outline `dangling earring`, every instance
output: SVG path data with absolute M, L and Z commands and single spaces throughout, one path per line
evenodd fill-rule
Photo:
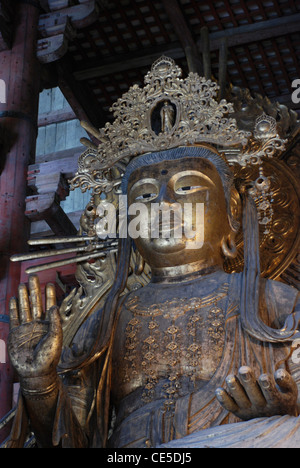
M 227 238 L 228 239 L 223 238 L 221 245 L 222 251 L 226 258 L 235 258 L 237 254 L 237 248 L 234 239 L 233 240 L 230 234 Z

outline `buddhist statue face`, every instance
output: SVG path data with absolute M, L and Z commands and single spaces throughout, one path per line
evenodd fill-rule
M 128 200 L 129 206 L 136 203 L 142 204 L 147 208 L 148 216 L 148 230 L 144 230 L 143 235 L 135 239 L 136 246 L 142 256 L 152 269 L 168 271 L 176 268 L 179 272 L 184 266 L 189 271 L 194 268 L 210 268 L 214 266 L 222 267 L 224 260 L 224 250 L 223 246 L 228 244 L 228 239 L 233 233 L 229 220 L 225 194 L 223 184 L 217 169 L 212 162 L 207 159 L 196 157 L 187 157 L 176 160 L 164 160 L 155 164 L 140 167 L 133 171 L 129 179 L 128 188 Z M 154 208 L 160 203 L 160 210 L 159 214 Z M 164 219 L 164 210 L 167 214 Z

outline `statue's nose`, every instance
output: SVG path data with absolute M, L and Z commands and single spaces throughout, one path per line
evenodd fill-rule
M 174 191 L 169 187 L 167 183 L 163 183 L 160 188 L 160 189 L 156 202 L 161 203 L 168 203 L 166 204 L 174 203 L 176 202 L 174 194 Z

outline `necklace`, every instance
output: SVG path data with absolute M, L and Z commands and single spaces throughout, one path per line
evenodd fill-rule
M 132 312 L 135 316 L 149 316 L 154 317 L 162 315 L 165 318 L 170 318 L 182 316 L 189 311 L 192 310 L 204 308 L 219 301 L 228 295 L 229 283 L 224 283 L 224 284 L 208 295 L 204 297 L 182 298 L 173 298 L 160 303 L 155 303 L 149 306 L 142 305 L 138 296 L 134 296 L 125 303 L 126 308 Z

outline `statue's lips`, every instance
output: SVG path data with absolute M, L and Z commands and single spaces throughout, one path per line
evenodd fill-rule
M 191 232 L 189 231 L 194 232 L 196 226 L 192 225 L 192 230 L 188 229 L 190 228 L 180 220 L 177 225 L 175 222 L 169 223 L 160 223 L 158 226 L 158 234 L 161 235 L 170 234 L 170 237 L 174 238 L 174 237 L 178 239 L 178 238 L 185 237 L 184 234 Z
M 182 231 L 183 225 L 184 224 L 177 224 L 173 223 L 171 224 L 165 223 L 167 224 L 160 224 L 158 227 L 159 233 L 162 234 L 174 233 L 174 230 L 178 231 L 180 228 Z
M 157 229 L 159 235 L 160 234 L 170 234 L 170 238 L 172 233 L 174 238 L 174 232 L 183 232 L 184 224 L 182 219 L 183 218 L 174 216 L 174 218 L 170 220 L 170 222 L 159 221 L 159 223 L 156 219 L 151 226 L 153 230 L 153 227 Z

